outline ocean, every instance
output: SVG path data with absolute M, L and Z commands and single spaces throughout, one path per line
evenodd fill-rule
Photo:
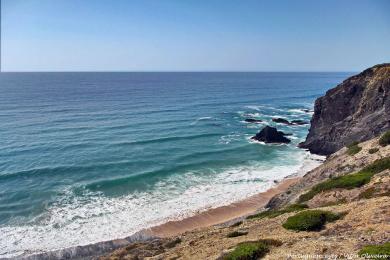
M 146 228 L 171 220 L 183 218 L 210 208 L 229 204 L 270 188 L 278 181 L 293 174 L 301 174 L 306 169 L 314 167 L 318 161 L 305 150 L 297 148 L 297 144 L 305 139 L 309 125 L 283 125 L 272 122 L 273 117 L 310 121 L 312 112 L 314 100 L 352 74 L 349 73 L 158 73 L 0 73 L 0 258 L 40 252 L 124 237 Z M 289 145 L 270 145 L 254 142 L 250 138 L 266 125 L 271 125 L 291 135 Z M 257 124 L 244 122 L 246 118 L 262 119 L 263 123 Z

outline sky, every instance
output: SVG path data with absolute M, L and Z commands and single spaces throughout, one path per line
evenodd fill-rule
M 358 71 L 379 63 L 390 62 L 390 0 L 329 0 L 325 1 L 305 0 L 256 0 L 114 0 L 0 0 L 2 4 L 1 21 L 2 25 L 1 36 L 2 55 L 1 60 L 3 71 Z

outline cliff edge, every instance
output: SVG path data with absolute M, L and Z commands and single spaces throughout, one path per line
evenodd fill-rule
M 308 136 L 304 142 L 300 144 L 300 148 L 308 148 L 310 152 L 322 155 L 329 155 L 337 151 L 344 146 L 356 141 L 360 142 L 368 140 L 382 133 L 390 128 L 390 63 L 387 63 L 374 66 L 365 70 L 359 74 L 349 78 L 334 88 L 329 90 L 324 96 L 319 98 L 315 101 L 314 114 L 311 120 L 311 125 Z

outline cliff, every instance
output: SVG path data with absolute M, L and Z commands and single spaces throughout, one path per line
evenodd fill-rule
M 336 87 L 327 91 L 326 95 L 315 100 L 314 114 L 311 120 L 311 126 L 305 142 L 301 143 L 299 147 L 308 149 L 313 153 L 327 155 L 334 153 L 344 146 L 355 141 L 365 141 L 377 136 L 390 128 L 390 63 L 375 66 L 347 79 Z

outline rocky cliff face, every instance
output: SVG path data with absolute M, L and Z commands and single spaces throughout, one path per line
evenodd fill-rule
M 301 143 L 300 147 L 309 149 L 313 153 L 324 155 L 332 154 L 344 146 L 355 141 L 364 141 L 372 138 L 382 133 L 390 128 L 390 63 L 375 66 L 347 79 L 336 87 L 328 91 L 325 96 L 318 98 L 315 103 L 314 114 L 311 121 L 311 127 L 305 142 Z

